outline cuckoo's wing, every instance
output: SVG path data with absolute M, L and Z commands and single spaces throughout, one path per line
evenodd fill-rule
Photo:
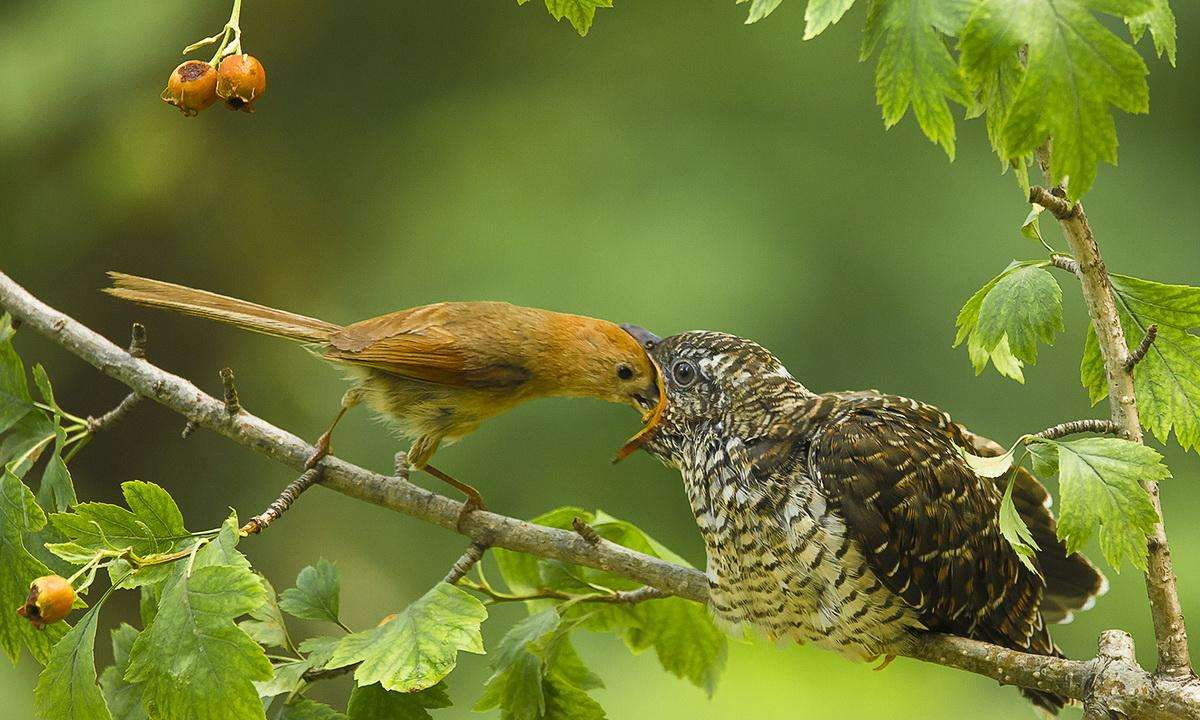
M 917 609 L 926 627 L 1045 654 L 1055 651 L 1038 610 L 1044 585 L 1038 576 L 1024 567 L 1000 532 L 998 514 L 1001 497 L 993 481 L 975 475 L 955 446 L 957 429 L 943 412 L 914 401 L 888 396 L 862 397 L 843 401 L 813 433 L 808 455 L 808 468 L 821 483 L 879 581 Z
M 1014 506 L 1029 528 L 1038 547 L 1037 560 L 1044 575 L 1046 586 L 1041 605 L 1042 617 L 1049 623 L 1070 622 L 1074 612 L 1088 609 L 1108 588 L 1108 582 L 1099 569 L 1079 553 L 1067 553 L 1065 545 L 1058 540 L 1055 519 L 1051 509 L 1050 495 L 1038 480 L 1026 469 L 1018 467 L 1011 474 L 1014 483 L 1013 492 Z M 958 426 L 969 450 L 980 456 L 988 457 L 1002 455 L 1007 450 L 998 444 Z M 1010 475 L 1006 474 L 996 480 L 1001 492 Z

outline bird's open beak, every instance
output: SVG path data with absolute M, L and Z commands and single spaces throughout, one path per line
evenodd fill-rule
M 623 323 L 618 326 L 636 340 L 645 350 L 650 351 L 654 349 L 661 340 L 661 338 L 646 329 L 636 325 Z

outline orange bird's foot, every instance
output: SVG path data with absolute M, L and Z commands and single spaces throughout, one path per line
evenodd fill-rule
M 457 480 L 445 473 L 427 464 L 422 470 L 450 485 L 467 497 L 460 510 L 456 523 L 456 530 L 465 535 L 463 526 L 466 519 L 473 512 L 486 509 L 483 499 L 479 492 L 472 486 Z
M 313 452 L 307 459 L 305 463 L 305 469 L 310 470 L 317 466 L 330 452 L 330 441 L 331 433 L 327 431 L 318 438 Z
M 873 668 L 873 671 L 877 672 L 881 671 L 885 669 L 896 659 L 896 655 L 889 654 L 884 656 L 883 655 L 883 659 L 879 664 Z

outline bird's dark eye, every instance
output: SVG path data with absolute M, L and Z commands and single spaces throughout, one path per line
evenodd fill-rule
M 618 365 L 617 372 L 618 377 L 623 380 L 628 380 L 632 378 L 634 374 L 633 368 L 629 365 L 623 363 Z
M 672 365 L 672 376 L 675 382 L 681 387 L 687 387 L 693 384 L 696 379 L 697 375 L 696 371 L 692 363 L 686 360 L 679 360 Z

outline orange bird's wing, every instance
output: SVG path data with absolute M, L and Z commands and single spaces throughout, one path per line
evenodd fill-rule
M 371 367 L 400 376 L 437 384 L 461 387 L 514 387 L 530 379 L 530 370 L 511 360 L 496 356 L 484 330 L 495 318 L 498 303 L 440 303 L 392 313 L 353 324 L 332 335 L 324 355 L 330 360 Z

